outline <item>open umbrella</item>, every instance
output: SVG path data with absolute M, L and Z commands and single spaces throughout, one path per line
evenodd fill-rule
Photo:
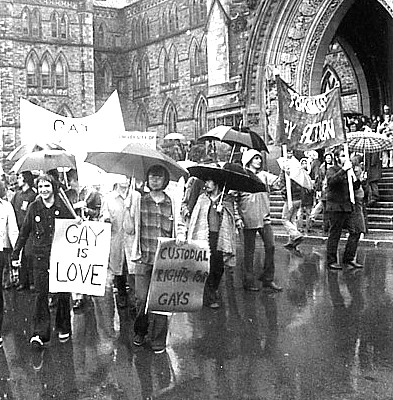
M 301 186 L 309 190 L 313 190 L 313 185 L 310 177 L 307 171 L 303 168 L 298 160 L 294 156 L 288 159 L 281 157 L 276 160 L 282 170 L 289 170 L 289 178 L 293 180 Z
M 233 146 L 237 145 L 255 149 L 259 151 L 264 151 L 268 152 L 268 149 L 264 141 L 260 135 L 247 127 L 234 127 L 222 125 L 219 125 L 200 137 L 199 137 L 197 141 L 200 142 L 208 140 L 218 140 Z
M 85 161 L 95 165 L 107 172 L 120 174 L 134 177 L 140 180 L 144 180 L 146 177 L 146 173 L 150 166 L 157 164 L 161 165 L 167 168 L 169 172 L 171 180 L 179 180 L 181 176 L 186 177 L 188 176 L 188 172 L 175 161 L 159 151 L 146 147 L 134 144 L 130 144 L 118 152 L 89 152 L 86 157 Z
M 175 132 L 171 132 L 173 133 L 170 133 L 164 137 L 164 140 L 185 140 L 185 136 L 183 134 Z
M 65 150 L 63 147 L 55 143 L 40 143 L 36 142 L 38 143 L 32 143 L 22 144 L 18 146 L 12 151 L 10 152 L 6 158 L 7 161 L 11 161 L 15 162 L 19 160 L 20 158 L 26 154 L 43 150 Z
M 369 153 L 376 153 L 384 150 L 388 150 L 393 148 L 393 140 L 385 135 L 378 133 L 366 131 L 358 131 L 356 132 L 351 132 L 347 133 L 347 141 L 349 150 L 354 152 Z
M 74 155 L 71 154 L 63 150 L 42 150 L 26 154 L 17 161 L 12 168 L 11 171 L 18 173 L 25 171 L 40 170 L 47 172 L 47 171 L 61 167 L 65 167 L 72 168 L 76 169 L 76 163 Z
M 244 169 L 239 165 L 232 163 L 227 163 L 222 167 L 210 165 L 199 165 L 188 167 L 189 174 L 205 181 L 211 179 L 217 183 L 220 184 L 230 190 L 235 190 L 252 193 L 262 192 L 266 192 L 266 187 L 264 184 L 256 175 L 249 171 Z

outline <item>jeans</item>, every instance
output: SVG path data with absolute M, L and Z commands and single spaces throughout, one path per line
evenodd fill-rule
M 33 336 L 38 335 L 45 342 L 50 341 L 51 327 L 51 318 L 48 301 L 49 287 L 49 255 L 45 255 L 43 256 L 35 256 L 33 265 L 35 289 L 35 306 L 33 320 Z M 61 333 L 71 333 L 71 326 L 70 303 L 71 293 L 56 293 L 56 302 L 57 306 L 55 322 L 56 329 Z
M 293 242 L 297 238 L 303 235 L 298 231 L 297 226 L 297 217 L 299 210 L 301 206 L 301 200 L 292 200 L 292 207 L 288 207 L 288 201 L 285 202 L 283 207 L 282 214 L 282 221 L 283 225 L 289 236 L 290 242 Z
M 337 250 L 343 228 L 347 228 L 349 233 L 343 257 L 343 262 L 344 264 L 351 261 L 355 258 L 357 248 L 360 237 L 360 232 L 357 228 L 353 217 L 352 212 L 328 212 L 328 215 L 330 223 L 329 233 L 327 241 L 327 266 L 337 262 Z
M 153 265 L 143 264 L 136 264 L 135 284 L 137 304 L 137 315 L 134 324 L 134 330 L 135 334 L 144 337 L 148 334 L 149 324 L 151 328 L 151 342 L 152 348 L 162 348 L 166 346 L 166 340 L 168 328 L 168 320 L 167 316 L 153 313 L 145 312 L 146 301 L 152 273 Z
M 216 299 L 216 293 L 219 287 L 224 270 L 224 265 L 223 252 L 217 250 L 218 236 L 218 232 L 209 232 L 210 261 L 210 269 L 208 277 L 206 281 L 205 290 L 205 297 L 208 302 L 214 302 Z
M 244 229 L 244 281 L 244 286 L 250 285 L 250 286 L 254 285 L 254 264 L 255 242 L 257 232 L 260 234 L 264 244 L 265 252 L 265 256 L 263 270 L 259 272 L 258 279 L 264 282 L 273 282 L 275 270 L 274 259 L 275 247 L 273 230 L 270 224 L 263 226 L 265 227 L 254 229 Z

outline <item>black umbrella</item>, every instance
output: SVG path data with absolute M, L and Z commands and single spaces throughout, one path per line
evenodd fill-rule
M 266 186 L 257 176 L 250 171 L 246 170 L 237 164 L 231 163 L 226 163 L 223 167 L 219 167 L 210 165 L 199 165 L 188 167 L 189 174 L 205 181 L 210 179 L 229 190 L 235 190 L 252 193 L 262 192 L 266 192 Z
M 235 127 L 220 125 L 209 131 L 205 134 L 198 138 L 197 142 L 202 142 L 208 140 L 218 140 L 233 146 L 237 145 L 255 149 L 259 151 L 264 151 L 268 152 L 268 149 L 264 141 L 261 136 L 257 133 L 253 131 L 248 127 Z

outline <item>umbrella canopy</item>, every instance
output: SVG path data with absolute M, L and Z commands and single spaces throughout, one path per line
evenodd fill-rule
M 59 145 L 55 143 L 30 143 L 28 144 L 22 144 L 17 147 L 11 152 L 9 154 L 6 159 L 6 160 L 15 162 L 17 161 L 23 156 L 30 153 L 39 151 L 44 150 L 65 150 L 64 148 Z
M 287 159 L 283 157 L 279 157 L 277 161 L 281 169 L 284 170 L 289 169 L 289 177 L 305 189 L 312 190 L 313 186 L 312 181 L 307 171 L 302 167 L 300 162 L 294 157 Z
M 383 150 L 388 150 L 393 148 L 393 140 L 385 135 L 378 133 L 366 131 L 358 131 L 356 132 L 351 132 L 347 133 L 347 141 L 349 150 L 364 153 L 375 153 L 379 152 Z
M 227 163 L 222 167 L 210 165 L 199 165 L 188 167 L 189 174 L 205 181 L 211 179 L 217 183 L 220 184 L 230 190 L 235 190 L 252 193 L 262 192 L 266 192 L 266 187 L 262 181 L 253 173 L 244 169 L 239 165 L 231 163 Z
M 61 167 L 66 167 L 76 169 L 76 163 L 74 155 L 71 154 L 63 150 L 42 150 L 26 154 L 17 161 L 12 168 L 11 171 L 18 173 L 25 171 L 40 170 L 47 172 L 47 171 Z
M 164 137 L 164 140 L 185 140 L 185 136 L 183 134 L 175 132 L 171 132 L 173 133 L 170 133 Z
M 264 151 L 268 152 L 268 149 L 266 145 L 261 136 L 247 127 L 230 127 L 232 126 L 219 125 L 209 131 L 205 134 L 198 138 L 198 142 L 209 140 L 218 140 L 233 146 L 238 145 L 258 150 L 259 151 Z
M 146 147 L 134 144 L 130 144 L 118 152 L 89 152 L 86 157 L 85 161 L 95 165 L 107 172 L 125 175 L 129 176 L 133 176 L 140 180 L 145 180 L 147 171 L 150 166 L 158 164 L 167 168 L 169 172 L 171 180 L 179 180 L 181 176 L 186 177 L 188 176 L 188 172 L 175 161 L 159 151 Z

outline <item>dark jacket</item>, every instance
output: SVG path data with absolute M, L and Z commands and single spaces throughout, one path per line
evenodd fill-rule
M 56 194 L 55 198 L 55 202 L 49 209 L 45 206 L 42 200 L 39 196 L 36 199 L 28 208 L 25 219 L 21 227 L 17 241 L 12 256 L 13 259 L 18 259 L 20 251 L 25 245 L 30 235 L 32 235 L 32 251 L 34 255 L 49 256 L 53 239 L 55 228 L 55 218 L 65 219 L 66 218 L 73 219 L 73 215 L 60 198 Z
M 343 170 L 340 166 L 333 166 L 328 169 L 326 174 L 327 180 L 327 196 L 326 211 L 331 212 L 353 212 L 353 205 L 350 200 L 347 172 Z M 359 189 L 360 185 L 360 181 L 358 180 L 353 184 L 354 190 Z

